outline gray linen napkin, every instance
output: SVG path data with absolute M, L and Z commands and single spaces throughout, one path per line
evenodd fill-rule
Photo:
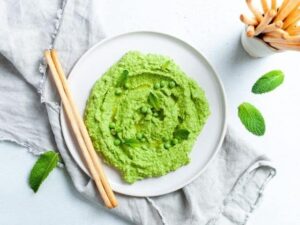
M 77 190 L 82 194 L 93 201 L 102 205 L 93 183 L 77 166 L 68 152 L 62 136 L 59 117 L 60 110 L 59 99 L 46 73 L 46 67 L 43 60 L 43 50 L 54 46 L 58 51 L 67 74 L 82 53 L 104 37 L 99 21 L 95 16 L 94 0 L 75 0 L 71 1 L 51 0 L 46 1 L 30 0 L 25 1 L 17 0 L 5 0 L 0 2 L 0 110 L 0 140 L 14 142 L 25 147 L 34 154 L 39 154 L 48 149 L 58 149 L 61 154 L 68 172 Z M 143 224 L 147 225 L 160 224 L 179 225 L 186 224 L 205 224 L 210 225 L 231 224 L 245 224 L 249 216 L 261 199 L 264 188 L 267 183 L 275 174 L 275 170 L 266 157 L 249 148 L 230 129 L 227 134 L 221 150 L 205 172 L 196 180 L 180 190 L 163 196 L 150 198 L 137 198 L 118 195 L 119 207 L 110 211 L 122 216 L 135 224 Z

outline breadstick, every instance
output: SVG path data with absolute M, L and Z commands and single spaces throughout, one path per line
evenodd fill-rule
M 278 21 L 276 22 L 275 22 L 271 24 L 266 26 L 264 30 L 263 29 L 262 33 L 267 33 L 272 32 L 278 29 L 278 28 L 282 28 L 283 24 L 283 23 L 282 21 Z
M 276 15 L 276 11 L 274 10 L 269 10 L 271 11 L 267 12 L 263 18 L 263 19 L 256 28 L 255 31 L 255 36 L 259 35 L 266 27 L 272 20 L 275 16 Z
M 280 11 L 278 13 L 275 19 L 275 21 L 282 20 L 283 22 L 285 18 L 296 8 L 298 8 L 298 7 L 300 0 L 292 0 L 288 1 L 287 5 Z
M 266 34 L 263 38 L 263 39 L 265 42 L 280 43 L 287 43 L 287 41 L 281 37 L 274 37 L 267 35 Z
M 263 38 L 264 41 L 267 42 L 279 43 L 293 45 L 291 44 L 295 44 L 300 45 L 300 36 L 290 36 L 287 38 L 285 34 L 284 37 L 274 37 L 266 35 Z
M 300 35 L 292 36 L 291 36 L 288 34 L 284 34 L 283 37 L 283 39 L 287 41 L 289 43 L 296 43 L 300 44 Z
M 267 34 L 268 36 L 279 37 L 283 37 L 283 35 L 287 33 L 287 32 L 281 29 L 277 29 L 268 33 Z
M 240 16 L 240 20 L 247 25 L 251 25 L 256 26 L 258 23 L 258 21 L 254 18 L 247 17 L 246 15 L 242 14 Z
M 299 13 L 297 12 L 299 8 L 300 4 L 299 2 L 298 5 L 292 10 L 288 16 L 294 16 L 294 15 Z
M 269 10 L 269 8 L 268 4 L 266 0 L 261 0 L 261 4 L 264 12 L 266 14 Z
M 278 11 L 277 10 L 277 1 L 276 0 L 272 0 L 271 5 L 271 9 Z
M 283 21 L 279 20 L 279 21 L 274 22 L 275 26 L 278 28 L 282 28 L 283 24 Z
M 275 43 L 269 43 L 271 46 L 277 49 L 282 50 L 292 50 L 299 51 L 300 49 L 300 45 L 291 45 L 287 44 Z
M 252 13 L 253 13 L 259 23 L 263 18 L 263 17 L 262 15 L 257 8 L 253 5 L 253 1 L 251 0 L 246 0 L 246 2 L 248 6 L 248 7 Z
M 286 29 L 287 28 L 292 24 L 296 23 L 300 18 L 300 9 L 298 9 L 298 7 L 294 9 L 297 9 L 292 11 L 294 12 L 290 12 L 292 13 L 285 19 L 283 29 Z
M 296 35 L 300 34 L 300 27 L 296 26 L 291 26 L 286 29 L 286 30 L 289 34 L 290 35 Z
M 287 26 L 286 30 L 290 28 L 289 27 L 297 26 L 298 25 L 298 21 L 297 21 L 293 23 L 288 27 Z
M 290 25 L 297 23 L 300 19 L 300 12 L 299 10 L 299 14 L 292 18 L 288 19 L 285 20 L 283 28 L 284 29 L 288 28 Z
M 255 33 L 255 29 L 253 25 L 251 25 L 247 27 L 246 33 L 248 37 L 253 37 Z
M 278 10 L 278 13 L 280 13 L 287 5 L 290 0 L 284 0 L 280 6 Z

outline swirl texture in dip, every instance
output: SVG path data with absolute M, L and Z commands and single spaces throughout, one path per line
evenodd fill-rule
M 169 57 L 153 54 L 143 54 L 139 52 L 128 52 L 101 77 L 95 84 L 90 94 L 85 111 L 84 120 L 95 149 L 101 153 L 105 162 L 119 170 L 126 182 L 131 183 L 144 178 L 161 176 L 189 163 L 189 154 L 197 137 L 201 131 L 210 113 L 209 105 L 204 92 L 197 83 L 187 76 Z

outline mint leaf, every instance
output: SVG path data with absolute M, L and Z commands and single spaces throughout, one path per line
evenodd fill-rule
M 159 100 L 157 96 L 152 92 L 150 92 L 148 98 L 148 103 L 153 107 L 156 109 L 159 109 Z
M 44 153 L 43 153 L 36 162 L 30 173 L 29 182 L 30 186 L 33 190 L 36 193 L 42 183 L 47 177 L 52 170 L 56 167 L 59 159 L 59 154 L 53 151 L 49 151 Z
M 124 70 L 121 75 L 117 83 L 118 88 L 119 87 L 123 87 L 125 84 L 128 78 L 128 74 L 129 74 L 128 70 Z
M 131 147 L 136 147 L 140 142 L 138 140 L 131 138 L 133 139 L 125 139 L 124 144 Z
M 265 122 L 263 117 L 259 110 L 256 107 L 249 103 L 245 102 L 238 107 L 238 115 L 241 121 L 248 131 L 249 131 L 255 135 L 260 136 L 264 135 L 265 131 Z
M 284 79 L 284 73 L 280 70 L 273 70 L 265 74 L 256 81 L 252 88 L 252 92 L 256 94 L 260 94 L 272 91 L 273 90 L 281 84 L 283 83 Z
M 188 137 L 190 133 L 187 129 L 177 129 L 179 130 L 175 130 L 173 134 L 174 138 L 181 139 L 179 140 L 184 140 L 188 139 Z
M 161 69 L 165 70 L 168 69 L 169 66 L 171 62 L 170 60 L 169 60 L 165 62 L 161 65 Z

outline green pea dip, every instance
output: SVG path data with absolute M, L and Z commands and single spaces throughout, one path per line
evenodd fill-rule
M 197 83 L 186 75 L 172 59 L 161 55 L 153 54 L 144 54 L 135 51 L 131 51 L 126 54 L 105 73 L 95 84 L 88 99 L 84 116 L 84 120 L 95 149 L 101 153 L 105 162 L 119 170 L 124 180 L 129 183 L 146 178 L 162 176 L 190 162 L 189 154 L 197 137 L 201 131 L 210 114 L 209 105 L 204 92 Z

